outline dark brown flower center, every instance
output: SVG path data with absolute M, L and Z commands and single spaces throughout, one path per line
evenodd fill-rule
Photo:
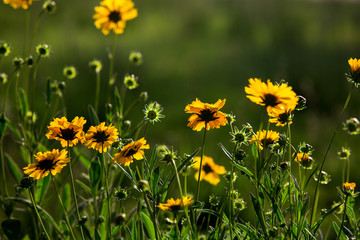
M 179 211 L 181 208 L 181 204 L 177 204 L 169 206 L 171 211 Z
M 61 135 L 58 134 L 57 137 L 61 138 L 67 141 L 70 141 L 75 139 L 76 132 L 72 129 L 74 128 L 67 128 L 65 129 L 60 129 L 61 133 Z
M 125 155 L 125 157 L 129 157 L 135 154 L 136 152 L 137 154 L 138 148 L 139 147 L 134 146 L 133 148 L 129 149 L 129 150 Z
M 285 113 L 279 114 L 278 118 L 277 116 L 278 122 L 280 122 L 282 124 L 286 124 L 288 122 L 289 118 L 289 115 L 286 111 Z
M 121 20 L 121 15 L 119 11 L 113 11 L 109 14 L 108 18 L 109 16 L 109 20 L 115 23 L 116 23 Z
M 262 146 L 266 147 L 269 146 L 269 145 L 274 143 L 274 140 L 271 138 L 263 138 L 265 139 L 261 139 L 260 142 L 262 145 Z
M 37 163 L 37 167 L 39 170 L 43 170 L 43 172 L 50 171 L 52 169 L 54 169 L 54 167 L 59 160 L 55 161 L 54 162 L 54 158 L 50 159 L 46 159 L 42 160 Z
M 216 117 L 213 115 L 215 115 L 217 111 L 213 111 L 209 109 L 205 109 L 200 111 L 200 114 L 197 114 L 201 120 L 201 121 L 205 121 L 207 123 L 211 121 L 213 121 L 219 118 L 220 117 Z
M 273 107 L 279 104 L 281 102 L 277 101 L 279 100 L 278 97 L 272 94 L 265 94 L 265 95 L 261 97 L 263 105 L 264 103 L 265 105 L 265 107 L 271 106 Z
M 207 163 L 203 165 L 202 170 L 207 174 L 213 172 L 214 172 L 211 166 Z
M 108 133 L 107 135 L 105 131 L 99 131 L 95 133 L 93 137 L 95 140 L 95 142 L 102 143 L 106 142 L 110 136 Z

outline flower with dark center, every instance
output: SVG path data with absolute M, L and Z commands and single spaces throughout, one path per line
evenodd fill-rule
M 111 30 L 116 34 L 120 34 L 123 33 L 127 21 L 136 18 L 138 14 L 137 9 L 134 8 L 134 3 L 130 0 L 103 0 L 100 5 L 95 7 L 95 13 L 93 16 L 95 26 L 103 32 L 103 34 L 108 35 Z
M 346 75 L 348 81 L 353 83 L 355 87 L 358 87 L 360 83 L 360 59 L 352 58 L 351 57 L 348 61 L 348 63 L 350 67 L 350 73 Z
M 68 152 L 64 149 L 60 151 L 58 149 L 54 149 L 51 151 L 43 152 L 39 152 L 35 155 L 35 159 L 39 160 L 38 161 L 34 163 L 30 164 L 26 167 L 24 169 L 24 173 L 37 180 L 39 180 L 46 176 L 50 173 L 53 175 L 55 175 L 61 171 L 63 167 L 65 167 L 70 160 L 71 159 L 66 156 Z
M 256 134 L 256 136 L 252 136 L 252 138 L 250 141 L 250 143 L 256 143 L 259 147 L 261 149 L 266 148 L 270 145 L 274 143 L 279 140 L 279 133 L 271 130 L 267 131 L 265 130 L 261 130 L 263 131 L 258 131 Z
M 113 161 L 116 162 L 121 165 L 128 166 L 132 163 L 134 159 L 137 160 L 142 160 L 144 157 L 144 153 L 143 149 L 149 149 L 150 147 L 147 143 L 146 145 L 146 140 L 143 138 L 140 139 L 134 142 L 128 144 L 123 147 L 120 152 L 115 154 L 114 157 Z
M 204 155 L 203 158 L 202 162 L 202 166 L 200 176 L 200 180 L 205 180 L 209 182 L 209 183 L 213 185 L 217 185 L 220 181 L 220 179 L 219 175 L 225 174 L 227 172 L 226 171 L 225 167 L 216 164 L 213 160 L 213 158 Z M 199 170 L 200 166 L 200 157 L 195 157 L 194 159 L 194 163 L 193 168 Z M 198 170 L 195 174 L 195 178 L 197 181 L 199 176 L 199 172 Z
M 46 135 L 48 139 L 54 139 L 60 141 L 62 147 L 71 147 L 75 145 L 80 142 L 80 143 L 84 143 L 85 141 L 85 134 L 83 130 L 83 127 L 86 122 L 86 120 L 82 117 L 76 117 L 70 122 L 69 123 L 66 117 L 61 117 L 63 118 L 56 118 L 52 121 L 48 127 L 49 132 Z
M 269 118 L 270 116 L 269 122 L 274 123 L 276 123 L 276 126 L 284 126 L 288 124 L 292 124 L 292 120 L 293 116 L 292 111 L 293 113 L 294 108 L 287 108 L 289 107 L 285 105 L 281 105 L 275 108 L 272 108 L 271 112 L 268 112 Z
M 158 205 L 156 206 L 158 207 L 162 210 L 167 211 L 171 211 L 175 212 L 181 210 L 182 207 L 190 205 L 193 201 L 191 197 L 185 196 L 183 196 L 182 199 L 175 199 L 175 200 L 172 198 L 168 199 L 166 203 L 161 203 Z
M 31 5 L 33 1 L 38 1 L 36 0 L 4 0 L 2 1 L 6 4 L 8 4 L 15 9 L 21 8 L 20 7 L 24 9 L 28 9 L 30 5 Z
M 218 100 L 215 104 L 203 103 L 197 99 L 186 106 L 185 111 L 187 113 L 192 113 L 188 120 L 189 122 L 187 126 L 191 127 L 194 131 L 200 131 L 205 127 L 207 131 L 213 128 L 220 128 L 220 126 L 225 126 L 228 122 L 227 115 L 219 110 L 224 106 L 226 100 Z
M 160 121 L 160 119 L 165 117 L 162 113 L 163 109 L 160 104 L 157 103 L 157 102 L 153 102 L 145 106 L 145 108 L 143 111 L 145 115 L 144 119 L 152 123 L 153 124 Z
M 103 122 L 99 124 L 100 125 L 90 127 L 85 136 L 86 140 L 85 144 L 88 148 L 92 148 L 100 152 L 100 153 L 104 152 L 108 152 L 107 151 L 116 140 L 119 134 L 117 129 L 111 124 L 109 126 L 105 126 L 105 122 Z

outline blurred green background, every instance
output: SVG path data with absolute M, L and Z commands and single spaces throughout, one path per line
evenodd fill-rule
M 117 74 L 116 85 L 120 87 L 125 73 L 133 73 L 139 77 L 140 88 L 127 93 L 126 100 L 129 103 L 136 99 L 141 91 L 148 91 L 150 100 L 156 101 L 164 107 L 165 119 L 148 128 L 147 137 L 151 145 L 166 144 L 177 150 L 179 155 L 192 152 L 201 145 L 202 133 L 194 132 L 186 126 L 189 115 L 184 112 L 184 107 L 197 97 L 204 102 L 212 103 L 219 99 L 228 99 L 222 111 L 235 113 L 238 127 L 248 122 L 257 130 L 265 110 L 246 99 L 244 90 L 249 78 L 254 77 L 276 81 L 284 79 L 291 85 L 296 93 L 306 97 L 308 104 L 304 111 L 296 113 L 292 129 L 293 143 L 297 145 L 304 141 L 315 147 L 314 158 L 320 164 L 336 124 L 350 87 L 344 76 L 348 68 L 347 59 L 360 57 L 360 1 L 355 1 L 251 0 L 168 0 L 146 1 L 134 1 L 139 13 L 138 18 L 128 22 L 125 33 L 116 37 L 115 70 Z M 95 58 L 101 60 L 104 66 L 102 73 L 101 106 L 104 106 L 111 92 L 107 89 L 109 61 L 107 55 L 112 43 L 112 35 L 104 36 L 93 24 L 92 16 L 99 1 L 57 1 L 56 13 L 48 16 L 42 16 L 34 43 L 48 43 L 52 50 L 50 58 L 42 60 L 39 70 L 37 88 L 39 92 L 36 101 L 38 105 L 43 104 L 46 78 L 63 80 L 62 70 L 65 65 L 74 65 L 79 73 L 77 78 L 67 81 L 67 88 L 64 92 L 69 118 L 79 115 L 88 117 L 87 105 L 94 102 L 95 75 L 89 71 L 88 63 Z M 333 200 L 337 200 L 336 187 L 341 185 L 341 171 L 343 163 L 336 157 L 342 146 L 349 146 L 352 150 L 351 181 L 360 183 L 359 168 L 356 161 L 360 155 L 359 136 L 349 136 L 340 129 L 331 150 L 324 169 L 332 175 L 332 181 L 321 189 L 322 202 L 318 208 L 329 208 Z M 22 55 L 23 38 L 25 29 L 25 10 L 13 10 L 9 5 L 0 4 L 0 40 L 4 40 L 12 46 L 11 56 L 3 60 L 0 71 L 10 72 L 12 56 Z M 228 126 L 211 131 L 208 135 L 205 154 L 213 157 L 217 163 L 230 168 L 228 160 L 216 143 L 222 142 L 228 148 L 230 138 Z M 355 89 L 344 120 L 350 117 L 359 117 L 359 91 Z M 141 51 L 145 61 L 139 68 L 128 64 L 128 56 L 131 50 Z M 222 181 L 216 188 L 204 182 L 202 192 L 204 198 L 212 192 L 222 192 L 226 181 Z M 34 2 L 30 9 L 33 27 L 42 3 Z M 238 181 L 238 187 L 244 198 L 248 198 L 243 182 L 248 180 L 241 176 Z M 142 105 L 134 110 L 135 122 L 142 119 Z M 98 113 L 104 121 L 104 107 Z M 272 127 L 282 133 L 286 129 Z

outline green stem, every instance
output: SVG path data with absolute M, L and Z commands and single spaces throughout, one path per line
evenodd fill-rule
M 25 22 L 25 30 L 24 39 L 23 54 L 24 58 L 27 54 L 27 45 L 29 33 L 30 16 L 30 12 L 29 9 L 26 9 Z
M 326 161 L 326 159 L 330 149 L 335 137 L 340 125 L 344 114 L 350 100 L 353 88 L 355 88 L 354 87 L 353 83 L 349 92 L 346 100 L 344 105 L 339 119 L 336 127 L 333 134 L 329 144 L 325 153 L 324 157 L 320 166 L 319 172 L 318 181 L 316 181 L 316 185 L 314 193 L 314 198 L 316 199 L 317 197 L 319 184 L 323 168 Z M 310 227 L 311 229 L 312 225 L 313 218 L 315 214 L 315 209 L 318 207 L 314 204 L 316 203 L 317 205 L 317 201 L 314 201 L 312 206 L 312 210 L 310 220 Z
M 95 103 L 94 105 L 96 113 L 98 113 L 99 100 L 100 96 L 100 73 L 98 70 L 96 73 L 96 88 L 95 99 Z
M 109 88 L 114 82 L 113 76 L 114 60 L 116 44 L 116 36 L 117 35 L 113 34 L 112 45 L 112 49 L 110 53 L 109 54 L 110 63 L 109 70 Z
M 48 240 L 51 240 L 51 238 L 50 238 L 48 233 L 43 223 L 40 215 L 37 209 L 37 205 L 36 204 L 30 188 L 28 190 L 33 206 L 37 216 L 39 220 L 45 234 Z
M 233 180 L 234 166 L 233 162 L 235 161 L 235 155 L 237 148 L 237 143 L 234 148 L 231 165 L 230 183 L 229 190 L 230 188 L 229 195 L 230 213 L 230 239 L 233 239 L 233 224 L 234 218 L 233 211 L 234 211 L 233 207 L 234 201 L 233 196 L 232 192 L 233 194 L 234 185 Z
M 348 156 L 346 160 L 347 165 L 347 169 L 346 182 L 349 182 L 350 168 L 350 159 Z
M 342 220 L 338 235 L 337 236 L 336 240 L 340 239 L 341 233 L 342 235 L 342 230 L 344 226 L 345 218 L 346 215 L 347 201 L 349 195 L 350 194 L 346 193 L 346 196 L 344 204 L 344 209 L 343 213 Z
M 64 206 L 62 199 L 60 195 L 56 184 L 54 180 L 54 178 L 55 177 L 51 176 L 51 181 L 52 181 L 58 197 L 59 201 L 64 213 L 66 223 L 68 227 L 68 229 L 73 239 L 76 240 L 68 217 L 67 212 Z
M 109 239 L 111 239 L 111 235 L 112 231 L 111 226 L 111 209 L 110 200 L 109 187 L 108 178 L 108 174 L 105 161 L 105 157 L 103 149 L 103 145 L 102 148 L 102 161 L 104 169 L 105 174 L 105 178 L 106 190 L 107 198 L 108 216 L 108 235 Z
M 71 180 L 72 187 L 72 191 L 76 208 L 76 209 L 78 220 L 79 225 L 81 233 L 82 239 L 85 240 L 84 234 L 83 231 L 83 227 L 84 226 L 80 225 L 80 215 L 78 205 L 76 194 L 76 190 L 75 187 L 73 174 L 72 169 L 72 162 L 70 161 L 69 165 Z M 68 151 L 68 155 L 70 159 L 70 152 L 69 141 L 67 145 Z
M 8 84 L 6 90 L 3 103 L 2 111 L 5 115 L 6 105 L 8 97 L 9 90 L 12 82 L 13 81 L 11 81 L 14 73 L 16 76 L 16 78 L 18 78 L 20 73 L 19 74 L 19 69 L 15 69 L 9 78 Z
M 2 176 L 2 180 L 4 187 L 4 197 L 7 197 L 8 195 L 6 180 L 6 179 L 5 162 L 3 161 L 5 161 L 3 151 L 3 137 L 1 137 L 0 140 L 0 152 L 1 162 Z
M 196 202 L 198 201 L 199 197 L 200 186 L 201 178 L 202 164 L 204 152 L 206 136 L 207 128 L 206 130 L 207 125 L 206 121 L 205 124 L 203 140 L 201 151 L 200 163 L 199 168 L 198 180 L 197 185 L 196 198 Z

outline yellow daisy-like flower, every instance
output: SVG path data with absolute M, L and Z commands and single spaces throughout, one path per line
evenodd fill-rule
M 111 29 L 115 34 L 119 34 L 123 33 L 126 23 L 126 21 L 136 18 L 138 14 L 137 9 L 134 8 L 134 3 L 130 0 L 105 0 L 99 3 L 101 5 L 94 8 L 96 13 L 93 15 L 93 19 L 95 19 L 95 23 L 96 28 L 101 29 L 104 35 L 108 35 Z
M 349 74 L 346 74 L 347 80 L 355 85 L 355 87 L 358 87 L 360 84 L 360 59 L 352 58 L 351 57 L 348 61 L 348 63 L 351 69 Z
M 205 180 L 209 182 L 209 183 L 213 185 L 217 185 L 220 181 L 220 179 L 219 175 L 227 173 L 225 167 L 215 164 L 215 163 L 212 158 L 204 155 L 203 158 L 202 162 L 202 166 L 200 176 L 200 180 Z M 199 170 L 200 166 L 200 162 L 201 158 L 199 157 L 195 157 L 194 159 L 194 163 L 193 168 Z M 199 177 L 199 171 L 197 171 L 194 176 L 197 181 Z
M 268 79 L 266 84 L 257 78 L 249 78 L 249 86 L 245 87 L 245 91 L 248 95 L 247 96 L 251 101 L 262 106 L 265 106 L 267 111 L 271 113 L 272 109 L 282 105 L 286 105 L 289 109 L 292 108 L 294 109 L 297 106 L 298 98 L 292 88 L 285 83 L 279 85 L 275 85 Z
M 37 180 L 39 180 L 46 176 L 50 173 L 53 175 L 55 175 L 61 171 L 63 167 L 65 167 L 70 160 L 67 156 L 68 151 L 64 149 L 59 152 L 58 148 L 51 151 L 43 152 L 38 152 L 35 156 L 34 154 L 35 157 L 38 161 L 34 163 L 28 165 L 27 167 L 23 168 L 24 169 L 24 173 Z
M 272 108 L 271 112 L 267 112 L 270 117 L 269 122 L 274 123 L 276 123 L 276 126 L 284 126 L 287 124 L 292 124 L 292 119 L 293 115 L 292 113 L 294 109 L 295 108 L 289 108 L 289 107 L 285 105 L 282 105 L 276 108 Z M 294 105 L 293 107 L 295 107 Z
M 358 72 L 360 69 L 360 59 L 352 58 L 351 57 L 348 61 L 348 63 L 351 69 L 351 72 Z
M 258 144 L 260 149 L 263 149 L 264 146 L 267 147 L 275 142 L 279 140 L 279 133 L 275 131 L 269 130 L 270 131 L 263 130 L 261 131 L 257 131 L 256 136 L 252 136 L 252 138 L 250 141 L 250 143 L 254 143 Z
M 146 140 L 142 138 L 132 143 L 130 143 L 126 145 L 122 148 L 120 153 L 115 153 L 113 161 L 119 163 L 120 165 L 129 166 L 131 162 L 132 163 L 134 159 L 139 160 L 143 159 L 144 152 L 143 149 L 148 149 L 150 148 L 148 144 L 146 144 Z
M 353 191 L 356 186 L 356 183 L 352 182 L 351 183 L 347 182 L 343 183 L 344 188 L 348 191 Z
M 32 3 L 33 0 L 8 0 L 4 0 L 2 1 L 6 4 L 8 4 L 15 9 L 21 8 L 20 7 L 24 9 L 28 9 L 28 8 Z M 34 1 L 38 1 L 36 0 L 34 0 Z
M 219 99 L 215 104 L 203 103 L 196 98 L 196 100 L 186 106 L 185 111 L 187 113 L 192 113 L 188 120 L 189 122 L 187 126 L 191 127 L 194 131 L 201 131 L 205 126 L 207 131 L 213 128 L 220 128 L 220 125 L 225 126 L 227 122 L 228 122 L 226 118 L 226 114 L 218 110 L 220 110 L 224 105 L 227 99 L 221 100 Z
M 111 144 L 115 142 L 119 134 L 117 129 L 111 124 L 109 126 L 105 126 L 105 122 L 103 122 L 96 126 L 91 126 L 88 130 L 85 136 L 86 140 L 85 144 L 88 148 L 92 148 L 100 152 L 100 153 L 105 152 L 107 152 L 107 149 L 111 147 Z
M 67 146 L 71 147 L 77 144 L 78 142 L 83 143 L 85 142 L 85 132 L 83 131 L 83 127 L 86 122 L 86 120 L 82 117 L 76 117 L 70 122 L 69 123 L 66 117 L 61 117 L 63 118 L 56 118 L 52 121 L 48 127 L 49 132 L 45 135 L 49 139 L 54 139 L 60 141 L 62 147 L 67 147 Z
M 185 196 L 183 196 L 182 199 L 183 200 L 179 199 L 174 200 L 173 198 L 168 199 L 166 203 L 161 203 L 158 205 L 157 205 L 161 210 L 168 211 L 168 210 L 173 211 L 178 211 L 182 208 L 181 207 L 190 205 L 193 201 L 191 197 Z

